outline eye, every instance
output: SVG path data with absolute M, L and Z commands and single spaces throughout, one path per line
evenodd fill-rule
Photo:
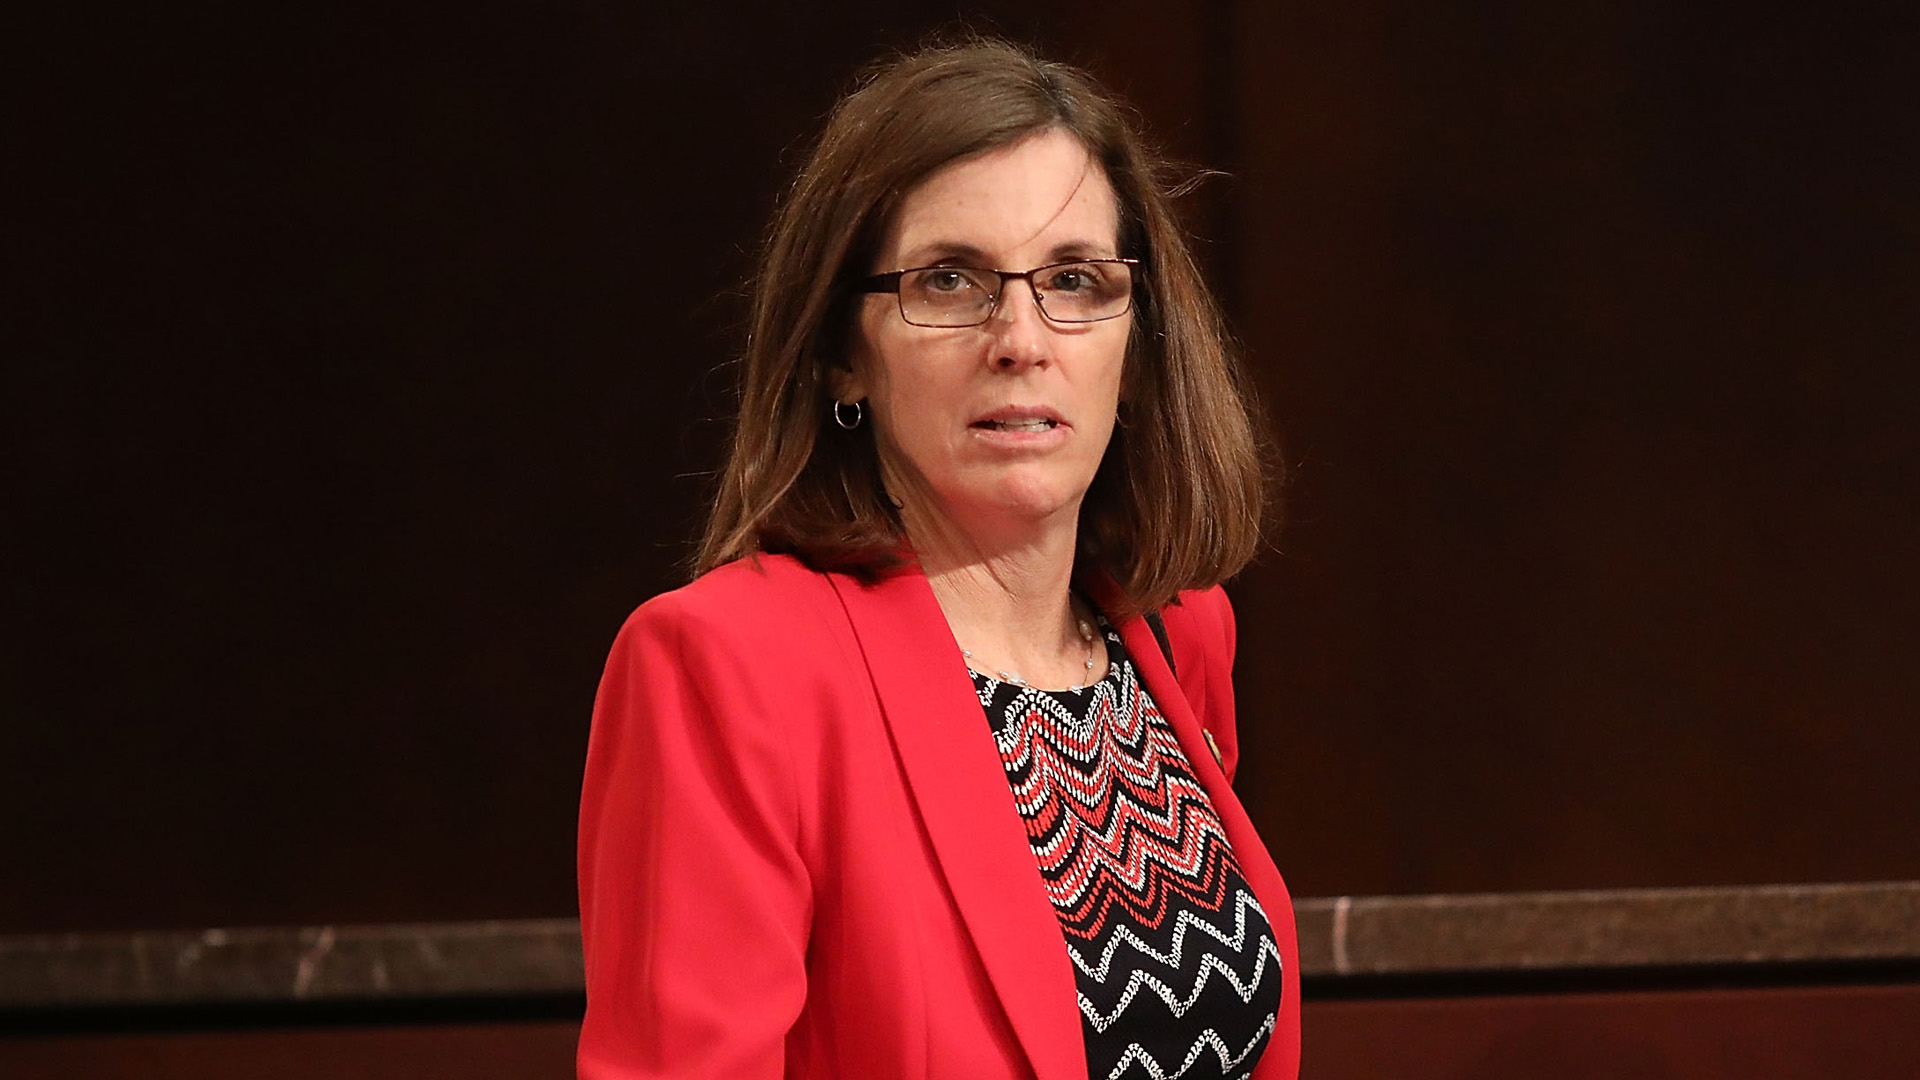
M 949 293 L 962 291 L 971 288 L 975 284 L 965 272 L 955 269 L 936 268 L 924 272 L 921 283 L 922 287 L 932 292 L 942 292 Z
M 1046 276 L 1041 288 L 1056 292 L 1075 292 L 1095 290 L 1101 286 L 1103 278 L 1098 267 L 1090 264 L 1072 264 L 1052 268 Z

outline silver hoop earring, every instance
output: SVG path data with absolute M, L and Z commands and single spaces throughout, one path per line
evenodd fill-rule
M 852 410 L 852 420 L 847 419 L 842 410 L 846 404 L 836 400 L 831 403 L 830 408 L 834 421 L 844 430 L 852 431 L 860 426 L 864 418 L 864 402 L 858 401 L 849 404 Z

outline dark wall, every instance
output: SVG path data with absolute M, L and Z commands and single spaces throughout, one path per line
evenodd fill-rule
M 11 177 L 21 192 L 2 274 L 11 406 L 4 640 L 0 638 L 0 931 L 546 915 L 572 911 L 572 827 L 587 712 L 605 646 L 628 609 L 675 582 L 715 464 L 743 278 L 769 206 L 825 110 L 862 61 L 950 19 L 954 5 L 894 2 L 647 12 L 639 5 L 409 5 L 402 14 L 208 5 L 27 27 Z M 1201 247 L 1249 350 L 1290 464 L 1286 526 L 1239 582 L 1244 795 L 1298 893 L 1915 877 L 1920 627 L 1919 543 L 1920 171 L 1914 16 L 1902 5 L 1476 4 L 1428 13 L 1379 4 L 1123 3 L 1100 20 L 1003 4 L 971 7 L 975 19 L 1090 64 L 1131 96 L 1177 154 L 1232 171 L 1189 200 Z
M 1459 890 L 1907 877 L 1920 873 L 1920 805 L 1909 766 L 1920 754 L 1920 572 L 1920 176 L 1920 79 L 1907 61 L 1920 41 L 1920 11 L 1896 4 L 1480 3 L 1415 9 L 1391 5 L 1240 5 L 1240 40 L 1273 50 L 1242 68 L 1241 216 L 1250 249 L 1237 283 L 1244 325 L 1294 464 L 1290 520 L 1275 557 L 1242 581 L 1243 628 L 1262 660 L 1242 674 L 1242 693 L 1264 708 L 1249 730 L 1261 768 L 1242 785 L 1300 885 L 1311 891 Z

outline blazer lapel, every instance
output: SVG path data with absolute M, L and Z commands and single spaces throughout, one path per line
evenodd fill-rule
M 1217 813 L 1245 878 L 1259 899 L 1270 923 L 1289 956 L 1296 936 L 1295 919 L 1290 895 L 1277 868 L 1214 755 L 1201 722 L 1188 701 L 1145 619 L 1138 615 L 1115 621 L 1116 629 L 1145 686 L 1174 733 L 1194 773 Z M 1109 581 L 1090 579 L 1084 585 L 1104 610 L 1115 610 L 1120 599 L 1119 590 Z M 1282 973 L 1285 994 L 1298 997 L 1297 963 Z
M 864 653 L 880 706 L 944 877 L 993 986 L 1039 1080 L 1073 1080 L 1087 1073 L 1075 982 L 1057 918 L 1047 898 L 986 719 L 958 648 L 924 574 L 910 568 L 867 586 L 839 574 L 831 575 Z

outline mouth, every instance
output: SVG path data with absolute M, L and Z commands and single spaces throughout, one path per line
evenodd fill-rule
M 1050 430 L 1058 426 L 1058 421 L 1042 417 L 1024 417 L 1022 418 L 992 419 L 977 421 L 969 426 L 977 429 L 1010 432 L 1034 433 Z
M 971 422 L 970 427 L 976 430 L 1021 435 L 1041 434 L 1067 425 L 1057 411 L 1044 405 L 1007 405 L 987 411 Z

